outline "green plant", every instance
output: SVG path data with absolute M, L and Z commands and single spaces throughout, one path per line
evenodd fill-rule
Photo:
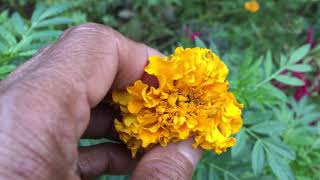
M 33 13 L 30 21 L 24 19 L 19 13 L 15 12 L 9 17 L 8 15 L 8 11 L 3 11 L 0 15 L 1 19 L 0 32 L 0 79 L 2 79 L 9 73 L 14 70 L 16 66 L 24 62 L 28 58 L 35 54 L 39 48 L 43 47 L 47 44 L 54 40 L 60 35 L 62 31 L 55 28 L 59 25 L 63 25 L 72 23 L 74 21 L 70 18 L 64 17 L 59 15 L 71 7 L 67 4 L 63 4 L 59 5 L 56 5 L 46 9 L 43 5 L 38 5 L 35 9 Z
M 252 49 L 248 49 L 243 60 L 239 59 L 234 59 L 230 61 L 227 56 L 221 56 L 227 58 L 227 62 L 231 70 L 230 73 L 231 89 L 245 105 L 245 110 L 243 115 L 244 125 L 240 132 L 236 135 L 237 139 L 237 144 L 228 152 L 218 156 L 211 153 L 206 153 L 203 158 L 195 174 L 194 179 L 207 179 L 204 177 L 216 179 L 232 179 L 236 180 L 243 179 L 273 179 L 269 172 L 271 172 L 281 180 L 289 179 L 294 179 L 294 174 L 289 164 L 292 161 L 296 160 L 296 153 L 288 144 L 286 140 L 288 132 L 293 130 L 289 128 L 296 121 L 308 124 L 304 118 L 300 116 L 295 118 L 288 116 L 284 119 L 280 114 L 285 115 L 289 112 L 295 112 L 290 109 L 295 101 L 288 101 L 287 97 L 283 92 L 276 88 L 271 84 L 271 80 L 275 80 L 290 85 L 301 85 L 301 81 L 293 77 L 280 74 L 285 70 L 301 72 L 309 71 L 313 68 L 307 64 L 294 64 L 299 60 L 306 56 L 310 49 L 307 44 L 292 52 L 289 57 L 282 55 L 280 57 L 280 63 L 277 65 L 273 60 L 271 52 L 269 50 L 266 55 L 259 58 L 255 62 Z M 199 38 L 196 42 L 196 46 L 206 46 Z M 283 108 L 287 107 L 287 113 L 279 112 L 279 108 Z M 318 117 L 319 114 L 312 114 L 314 119 Z M 213 175 L 207 177 L 208 173 Z
M 272 85 L 277 81 L 292 87 L 298 87 L 305 82 L 291 75 L 301 71 L 312 81 L 313 87 L 317 87 L 320 82 L 315 76 L 319 73 L 320 63 L 320 45 L 310 49 L 308 44 L 296 50 L 291 49 L 306 42 L 306 29 L 311 26 L 316 33 L 320 30 L 320 21 L 316 19 L 320 14 L 318 0 L 303 0 L 290 2 L 273 0 L 267 1 L 258 0 L 261 8 L 257 13 L 253 14 L 246 11 L 242 6 L 247 0 L 221 1 L 215 0 L 209 1 L 187 0 L 189 1 L 173 0 L 128 1 L 124 0 L 102 0 L 90 1 L 82 0 L 67 2 L 63 0 L 35 0 L 31 1 L 23 0 L 2 0 L 0 7 L 0 79 L 4 78 L 9 73 L 36 53 L 39 49 L 56 40 L 61 33 L 66 27 L 90 21 L 108 25 L 134 39 L 153 46 L 163 52 L 168 52 L 178 45 L 186 47 L 191 47 L 195 45 L 193 40 L 184 32 L 184 26 L 193 32 L 200 32 L 199 38 L 195 39 L 196 46 L 205 47 L 208 43 L 210 48 L 224 60 L 229 69 L 230 88 L 241 102 L 245 104 L 245 109 L 243 113 L 244 127 L 237 135 L 237 145 L 223 155 L 215 155 L 210 152 L 205 152 L 203 158 L 199 164 L 193 178 L 198 179 L 225 179 L 258 180 L 288 179 L 309 180 L 320 179 L 319 171 L 320 161 L 319 146 L 320 142 L 319 125 L 310 126 L 310 123 L 320 119 L 319 113 L 320 109 L 318 91 L 298 102 L 291 97 L 293 89 L 280 90 Z M 86 146 L 107 141 L 105 140 L 81 140 L 80 145 Z M 101 176 L 99 180 L 128 179 L 128 176 Z
M 294 171 L 296 176 L 296 180 L 311 180 L 320 178 L 320 126 L 315 126 L 317 125 L 310 126 L 310 123 L 320 118 L 320 113 L 316 108 L 317 106 L 309 101 L 306 97 L 297 102 L 293 99 L 290 99 L 289 103 L 290 107 L 287 106 L 283 106 L 278 109 L 274 109 L 275 114 L 284 122 L 288 124 L 288 128 L 283 137 L 285 142 L 292 147 L 295 151 L 297 156 L 295 161 L 290 164 Z

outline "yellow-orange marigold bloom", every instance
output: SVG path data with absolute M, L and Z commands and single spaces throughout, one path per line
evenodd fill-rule
M 255 0 L 250 0 L 252 1 L 248 1 L 244 4 L 244 8 L 248 11 L 254 13 L 258 11 L 260 7 L 259 3 Z
M 159 83 L 159 87 L 152 87 L 139 80 L 125 90 L 117 90 L 113 92 L 112 97 L 114 102 L 120 105 L 121 112 L 123 117 L 121 121 L 115 119 L 115 127 L 120 137 L 127 145 L 131 150 L 133 158 L 138 151 L 151 147 L 153 145 L 158 144 L 165 146 L 170 142 L 181 141 L 193 136 L 194 140 L 194 147 L 200 146 L 205 149 L 214 151 L 219 154 L 235 144 L 235 138 L 230 136 L 239 131 L 242 125 L 241 112 L 243 106 L 237 102 L 232 93 L 228 91 L 228 82 L 226 79 L 228 72 L 227 66 L 222 62 L 218 56 L 208 49 L 202 48 L 186 48 L 178 47 L 173 54 L 168 57 L 162 57 L 154 56 L 149 58 L 149 63 L 145 68 L 145 72 L 156 77 Z

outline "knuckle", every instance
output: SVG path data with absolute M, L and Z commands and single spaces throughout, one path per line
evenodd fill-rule
M 100 24 L 94 23 L 88 22 L 90 23 L 85 23 L 74 27 L 75 30 L 90 29 L 105 29 L 103 28 L 107 27 Z
M 58 43 L 61 50 L 69 49 L 79 51 L 80 48 L 83 55 L 86 52 L 96 52 L 101 55 L 101 52 L 106 53 L 106 51 L 102 51 L 102 49 L 109 49 L 113 51 L 117 49 L 118 45 L 119 33 L 109 27 L 100 24 L 92 23 L 86 23 L 71 28 L 65 31 L 61 37 Z M 63 46 L 63 48 L 60 47 Z
M 90 34 L 105 35 L 113 36 L 115 34 L 115 30 L 114 30 L 111 28 L 110 27 L 95 23 L 85 23 L 71 28 L 66 31 L 70 33 L 71 34 L 86 34 L 90 33 Z
M 191 179 L 193 171 L 193 167 L 190 161 L 186 159 L 183 155 L 177 153 L 175 156 L 158 157 L 144 162 L 136 169 L 137 174 L 134 177 L 134 179 L 155 179 L 164 180 L 168 179 L 173 180 L 187 180 Z

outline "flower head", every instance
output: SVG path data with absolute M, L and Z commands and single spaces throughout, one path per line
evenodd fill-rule
M 251 0 L 249 1 L 248 1 L 244 4 L 244 8 L 248 11 L 254 13 L 256 13 L 258 11 L 260 7 L 259 3 L 255 0 Z
M 159 83 L 159 87 L 152 87 L 139 80 L 125 90 L 112 92 L 113 101 L 119 105 L 123 116 L 122 121 L 115 119 L 115 127 L 120 137 L 127 145 L 131 150 L 133 157 L 139 151 L 150 147 L 156 144 L 165 146 L 170 142 L 181 141 L 193 136 L 194 140 L 194 147 L 200 146 L 205 149 L 214 151 L 219 154 L 235 144 L 235 138 L 230 136 L 239 131 L 242 125 L 241 113 L 242 105 L 238 103 L 232 93 L 228 91 L 228 83 L 226 79 L 228 72 L 227 66 L 212 52 L 208 49 L 202 48 L 186 48 L 178 47 L 173 54 L 168 57 L 162 57 L 154 56 L 149 58 L 149 63 L 145 68 L 145 72 L 156 77 Z

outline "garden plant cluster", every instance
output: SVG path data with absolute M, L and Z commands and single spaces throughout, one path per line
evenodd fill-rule
M 211 152 L 204 152 L 203 156 L 194 173 L 193 179 L 198 180 L 208 179 L 213 180 L 271 180 L 275 179 L 284 180 L 320 180 L 320 46 L 318 42 L 320 38 L 320 0 L 296 0 L 292 1 L 278 0 L 184 0 L 98 0 L 94 1 L 80 0 L 74 1 L 52 0 L 0 0 L 0 79 L 3 79 L 18 66 L 25 62 L 41 48 L 55 41 L 63 31 L 69 27 L 87 22 L 94 22 L 104 24 L 113 28 L 133 39 L 149 45 L 166 54 L 171 54 L 177 46 L 210 48 L 227 66 L 229 70 L 228 78 L 230 91 L 234 94 L 238 102 L 244 105 L 242 113 L 243 125 L 240 131 L 235 135 L 236 145 L 219 155 Z M 109 140 L 92 140 L 84 139 L 79 142 L 82 147 Z M 101 180 L 124 179 L 129 179 L 129 176 L 106 176 L 96 178 Z

